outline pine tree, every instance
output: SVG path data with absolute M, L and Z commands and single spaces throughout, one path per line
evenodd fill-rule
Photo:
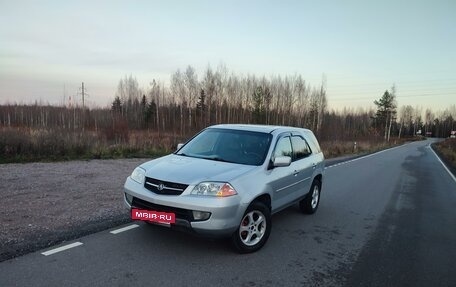
M 206 105 L 205 100 L 206 102 L 206 94 L 204 90 L 205 89 L 201 89 L 197 104 L 197 116 L 198 114 L 201 118 L 201 123 L 202 127 L 204 127 L 205 121 L 205 117 Z
M 122 104 L 119 96 L 116 96 L 112 104 L 111 110 L 115 113 L 119 113 L 119 115 L 122 111 Z
M 374 104 L 378 106 L 375 118 L 376 118 L 376 122 L 381 123 L 385 123 L 384 130 L 384 139 L 389 141 L 392 123 L 393 120 L 396 113 L 396 108 L 395 95 L 394 90 L 391 94 L 387 89 L 379 100 L 374 100 Z

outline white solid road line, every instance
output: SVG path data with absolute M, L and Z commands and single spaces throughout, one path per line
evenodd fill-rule
M 67 245 L 66 245 L 50 250 L 41 253 L 42 255 L 47 256 L 63 251 L 69 249 L 82 245 L 84 244 L 80 242 L 75 242 Z
M 325 167 L 325 169 L 335 167 L 349 163 L 363 159 L 385 152 L 393 150 L 404 146 L 408 144 L 407 142 L 406 144 L 382 150 L 360 157 L 356 158 L 351 160 L 345 161 L 335 164 Z
M 456 182 L 456 178 L 438 156 L 430 145 L 428 145 L 430 150 L 431 150 L 436 157 L 442 165 L 453 180 L 455 182 Z
M 110 231 L 111 234 L 117 234 L 134 228 L 139 227 L 139 225 L 135 224 L 133 224 L 122 228 Z

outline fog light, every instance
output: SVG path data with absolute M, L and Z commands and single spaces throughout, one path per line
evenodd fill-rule
M 210 212 L 198 211 L 193 211 L 193 218 L 196 220 L 203 221 L 201 220 L 206 220 L 210 217 L 211 213 Z
M 127 193 L 125 193 L 125 198 L 128 203 L 129 204 L 131 205 L 132 204 L 133 196 Z

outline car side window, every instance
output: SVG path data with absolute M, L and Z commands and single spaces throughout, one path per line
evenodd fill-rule
M 292 136 L 291 140 L 293 148 L 293 152 L 294 160 L 298 160 L 303 158 L 311 154 L 311 151 L 307 143 L 302 137 L 298 136 Z
M 292 149 L 290 139 L 291 138 L 287 136 L 280 139 L 279 140 L 277 143 L 274 153 L 274 158 L 281 156 L 287 156 L 292 157 Z

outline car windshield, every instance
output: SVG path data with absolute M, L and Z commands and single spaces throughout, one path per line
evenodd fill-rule
M 218 161 L 249 165 L 261 165 L 264 161 L 270 146 L 272 135 L 268 133 L 216 128 L 211 128 L 203 131 L 192 139 L 175 154 L 179 155 L 200 158 L 211 160 Z

